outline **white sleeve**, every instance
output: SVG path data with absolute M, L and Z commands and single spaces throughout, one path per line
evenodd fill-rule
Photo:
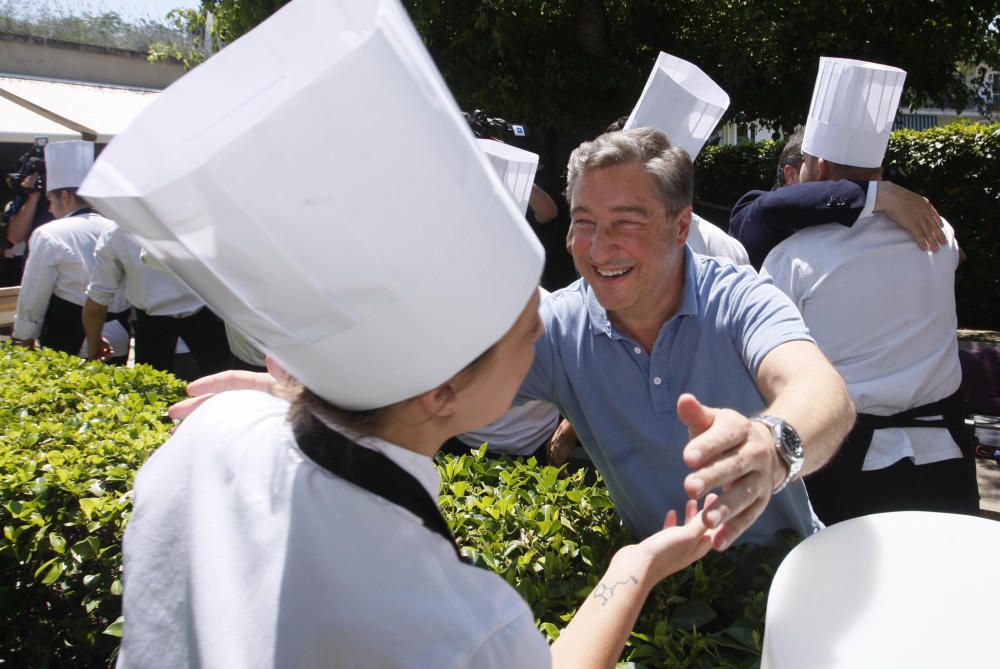
M 789 251 L 783 243 L 775 247 L 767 256 L 762 264 L 759 276 L 773 284 L 790 298 L 801 314 L 804 303 L 804 296 L 802 292 L 804 284 L 800 279 L 801 269 L 800 264 Z
M 465 665 L 466 669 L 507 669 L 515 667 L 519 669 L 551 669 L 551 651 L 549 645 L 544 637 L 535 626 L 530 610 L 488 637 L 470 657 Z
M 61 247 L 41 227 L 32 234 L 29 243 L 30 252 L 23 276 L 19 294 L 12 337 L 21 340 L 32 340 L 37 338 L 40 334 L 45 315 L 49 304 L 58 274 L 57 268 Z
M 86 294 L 88 298 L 101 305 L 106 306 L 110 305 L 121 288 L 124 274 L 124 269 L 118 258 L 112 241 L 116 227 L 112 226 L 105 230 L 98 239 L 94 254 L 94 262 Z

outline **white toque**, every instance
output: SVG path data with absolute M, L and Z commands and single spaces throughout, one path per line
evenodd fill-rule
M 640 127 L 652 127 L 664 133 L 671 143 L 686 150 L 694 160 L 726 111 L 730 102 L 729 95 L 699 68 L 691 63 L 661 51 L 640 97 L 624 127 L 625 130 Z
M 526 213 L 538 164 L 538 155 L 504 143 L 489 139 L 478 139 L 477 143 L 486 155 L 502 183 L 504 184 L 522 213 Z
M 907 73 L 898 68 L 857 60 L 821 57 L 812 100 L 803 137 L 802 150 L 811 155 L 843 165 L 867 168 L 881 167 Z
M 44 150 L 46 174 L 45 183 L 46 192 L 64 188 L 78 188 L 83 182 L 94 162 L 94 142 L 79 140 L 69 140 L 45 144 Z
M 330 402 L 350 410 L 382 407 L 431 389 L 450 378 L 497 341 L 515 321 L 536 288 L 544 258 L 541 246 L 487 160 L 398 0 L 295 0 L 172 85 L 105 149 L 80 192 L 131 232 L 140 244 L 200 295 L 221 317 L 249 337 L 305 385 Z

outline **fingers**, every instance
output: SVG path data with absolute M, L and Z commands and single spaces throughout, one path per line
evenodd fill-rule
M 664 529 L 675 527 L 677 526 L 677 512 L 672 509 L 667 512 L 663 528 Z M 687 522 L 686 518 L 685 525 Z M 690 501 L 688 504 L 690 505 Z
M 571 452 L 571 448 L 568 448 L 554 437 L 547 447 L 547 456 L 548 464 L 557 467 L 564 465 L 568 460 Z
M 691 497 L 701 497 L 711 489 L 725 486 L 746 472 L 748 454 L 742 453 L 742 447 L 748 442 L 751 432 L 751 424 L 749 420 L 732 410 L 717 410 L 716 416 L 710 429 L 696 436 L 684 447 L 683 458 L 685 463 L 695 471 L 686 478 L 684 484 L 685 489 Z
M 265 364 L 267 371 L 277 383 L 282 383 L 288 380 L 291 375 L 274 359 L 270 355 L 266 356 Z
M 268 393 L 275 379 L 270 374 L 240 370 L 230 370 L 197 379 L 189 384 L 187 388 L 188 395 L 192 397 L 198 397 L 203 395 L 241 389 L 256 390 Z
M 199 396 L 183 400 L 169 407 L 168 412 L 168 416 L 174 420 L 182 420 L 186 418 L 203 403 L 213 396 L 213 394 L 204 394 Z
M 677 407 L 678 418 L 688 427 L 690 437 L 693 437 L 707 430 L 712 426 L 714 418 L 714 410 L 701 404 L 693 394 L 685 393 L 678 398 Z
M 728 519 L 711 534 L 712 547 L 717 551 L 721 551 L 727 548 L 753 524 L 763 511 L 770 496 L 763 498 L 759 498 L 740 513 Z
M 576 433 L 569 421 L 563 419 L 560 423 L 549 442 L 546 450 L 549 464 L 553 466 L 561 466 L 567 462 L 576 446 L 577 442 Z

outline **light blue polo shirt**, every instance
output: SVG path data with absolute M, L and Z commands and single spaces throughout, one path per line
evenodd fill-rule
M 520 390 L 517 400 L 540 399 L 553 402 L 572 423 L 579 439 L 603 475 L 614 502 L 627 527 L 639 539 L 661 529 L 666 511 L 672 508 L 682 513 L 687 497 L 682 484 L 690 469 L 681 458 L 688 439 L 687 427 L 676 417 L 676 401 L 683 392 L 693 393 L 705 405 L 732 409 L 749 416 L 766 407 L 754 380 L 761 361 L 775 347 L 790 340 L 812 340 L 796 308 L 785 295 L 746 266 L 737 266 L 724 259 L 697 255 L 686 249 L 685 283 L 678 312 L 663 325 L 650 355 L 612 325 L 588 284 L 581 279 L 545 299 L 540 308 L 546 331 L 536 344 L 535 361 Z M 778 530 L 789 527 L 806 537 L 822 527 L 811 509 L 803 483 L 799 480 L 774 497 L 758 520 L 738 541 L 769 544 Z

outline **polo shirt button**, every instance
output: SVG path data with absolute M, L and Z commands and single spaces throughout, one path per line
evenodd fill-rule
M 663 380 L 659 377 L 654 377 L 653 381 L 654 385 L 661 385 L 662 381 Z
M 643 351 L 642 350 L 640 347 L 636 346 L 634 349 L 634 353 L 639 354 Z

